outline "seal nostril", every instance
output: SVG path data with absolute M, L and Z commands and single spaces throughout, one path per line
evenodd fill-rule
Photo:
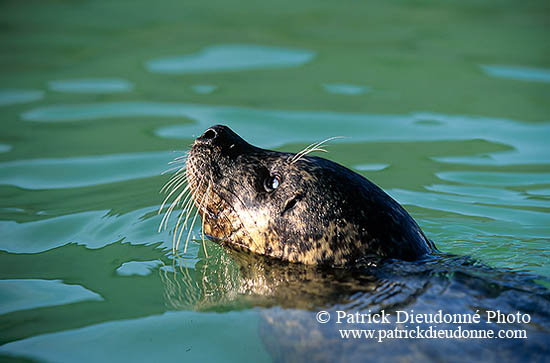
M 213 129 L 209 129 L 205 131 L 201 138 L 206 141 L 208 140 L 212 140 L 216 138 L 217 134 L 217 132 Z

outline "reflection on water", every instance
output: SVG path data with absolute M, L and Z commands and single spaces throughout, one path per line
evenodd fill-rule
M 10 89 L 9 89 L 0 89 L 0 106 L 6 106 L 21 103 L 26 103 L 35 101 L 39 100 L 43 98 L 44 92 L 37 90 Z
M 199 94 L 209 94 L 215 91 L 218 87 L 214 85 L 202 84 L 192 85 L 193 92 L 194 91 Z
M 491 65 L 483 65 L 482 68 L 487 74 L 495 77 L 512 79 L 515 80 L 527 81 L 540 82 L 550 82 L 550 69 L 515 66 Z
M 227 44 L 227 45 L 210 46 L 195 54 L 162 58 L 151 60 L 146 63 L 146 67 L 150 72 L 177 74 L 211 72 L 232 71 L 299 66 L 311 61 L 316 56 L 314 52 L 306 50 L 293 49 L 256 45 Z
M 153 362 L 158 361 L 159 357 L 183 357 L 187 360 L 201 361 L 206 354 L 213 361 L 225 361 L 229 357 L 236 362 L 270 362 L 269 355 L 262 349 L 257 332 L 257 314 L 251 311 L 241 311 L 222 313 L 202 313 L 199 320 L 194 312 L 178 311 L 129 320 L 107 322 L 78 329 L 62 331 L 33 337 L 0 346 L 0 353 L 26 357 L 53 362 L 108 362 L 112 361 Z M 120 347 L 134 347 L 136 348 L 127 350 Z
M 121 79 L 95 78 L 91 78 L 89 79 L 54 80 L 48 83 L 50 90 L 61 92 L 74 93 L 108 93 L 127 92 L 133 89 L 133 84 L 126 80 Z
M 498 172 L 441 172 L 436 174 L 440 179 L 450 181 L 476 185 L 505 186 L 518 186 L 525 185 L 550 184 L 550 173 L 520 173 Z
M 171 265 L 161 267 L 157 260 L 149 259 L 140 263 L 153 273 L 142 273 L 134 269 L 133 274 L 112 273 L 122 268 L 117 263 L 94 264 L 81 271 L 83 283 L 94 287 L 104 299 L 91 305 L 86 300 L 74 301 L 75 306 L 89 314 L 92 310 L 103 314 L 90 314 L 86 321 L 60 319 L 55 329 L 9 341 L 0 347 L 0 353 L 58 361 L 97 361 L 107 357 L 119 357 L 120 346 L 138 346 L 135 361 L 151 360 L 150 347 L 156 355 L 159 351 L 181 354 L 180 348 L 199 350 L 197 357 L 215 338 L 232 343 L 231 347 L 213 351 L 209 356 L 223 354 L 241 358 L 239 341 L 246 340 L 253 350 L 245 353 L 261 359 L 267 359 L 258 339 L 262 339 L 270 354 L 286 361 L 322 353 L 331 362 L 341 355 L 342 341 L 335 337 L 337 330 L 356 327 L 351 324 L 318 324 L 315 320 L 315 312 L 322 309 L 334 314 L 336 310 L 347 310 L 355 312 L 413 310 L 419 313 L 432 313 L 434 308 L 461 314 L 498 309 L 505 313 L 519 311 L 530 314 L 532 321 L 527 325 L 467 325 L 471 329 L 527 329 L 529 341 L 514 340 L 442 341 L 437 345 L 437 351 L 451 353 L 457 344 L 469 344 L 468 349 L 461 356 L 474 358 L 481 351 L 498 352 L 499 356 L 513 355 L 519 347 L 528 348 L 521 351 L 522 358 L 527 358 L 544 346 L 550 327 L 549 291 L 532 280 L 538 276 L 492 269 L 466 258 L 440 255 L 419 262 L 373 261 L 351 270 L 330 270 L 301 265 L 284 263 L 222 248 L 208 241 L 208 257 L 197 255 L 203 250 L 195 247 L 193 255 L 174 262 L 165 256 L 159 259 Z M 383 347 L 375 341 L 343 341 L 347 357 L 359 358 L 367 351 L 376 352 L 378 358 L 404 356 L 425 359 L 433 353 L 434 345 L 420 339 L 403 344 L 401 340 L 387 341 Z M 133 266 L 130 250 L 117 243 L 92 252 L 107 257 L 107 261 L 122 259 L 122 266 Z M 70 311 L 70 305 L 56 305 L 40 313 L 46 322 Z M 71 258 L 81 258 L 90 252 L 74 246 L 66 246 L 57 251 Z M 23 325 L 31 311 L 12 317 L 16 323 Z M 165 312 L 157 301 L 160 296 L 164 297 L 165 309 L 194 311 Z M 43 265 L 56 250 L 52 250 L 39 256 Z M 25 269 L 27 274 L 39 273 L 40 266 L 30 266 Z M 89 351 L 90 341 L 106 349 Z M 377 325 L 368 325 L 373 329 L 385 328 Z M 148 254 L 143 251 L 137 255 L 145 258 Z M 454 328 L 440 324 L 439 329 Z M 240 310 L 255 306 L 261 309 Z M 141 307 L 137 316 L 131 313 Z M 83 339 L 88 343 L 78 347 Z M 176 341 L 165 337 L 178 337 Z M 73 290 L 70 298 L 76 298 Z
M 524 194 L 516 191 L 504 189 L 465 185 L 448 185 L 439 184 L 435 185 L 425 186 L 425 189 L 436 192 L 462 195 L 476 198 L 476 202 L 483 204 L 491 204 L 515 206 L 548 207 L 547 203 L 543 201 L 530 199 L 527 194 Z
M 127 276 L 136 275 L 145 276 L 151 274 L 153 269 L 158 266 L 162 265 L 162 262 L 158 260 L 152 261 L 132 261 L 123 263 L 116 271 L 119 275 Z
M 332 84 L 323 84 L 323 88 L 329 93 L 349 95 L 357 95 L 365 93 L 369 91 L 369 87 L 365 86 L 349 84 L 341 83 L 336 83 Z
M 66 285 L 60 281 L 54 280 L 21 279 L 17 280 L 13 279 L 0 280 L 0 314 L 6 314 L 10 312 L 43 307 L 68 304 L 86 300 L 94 300 L 99 301 L 103 300 L 101 296 L 79 285 Z
M 73 188 L 119 182 L 127 180 L 157 176 L 169 169 L 168 163 L 183 153 L 171 152 L 122 154 L 52 159 L 40 159 L 20 160 L 0 163 L 0 184 L 8 184 L 27 189 L 46 189 Z
M 355 165 L 354 168 L 361 171 L 378 171 L 383 170 L 389 167 L 391 165 L 387 164 L 358 164 L 360 165 Z
M 406 115 L 379 115 L 308 111 L 265 110 L 240 107 L 196 105 L 169 103 L 137 102 L 102 103 L 75 105 L 59 105 L 37 108 L 22 114 L 23 119 L 38 122 L 57 122 L 87 120 L 118 117 L 184 117 L 197 122 L 186 125 L 162 127 L 156 131 L 157 135 L 168 138 L 189 138 L 193 135 L 198 136 L 208 127 L 216 123 L 226 124 L 247 140 L 263 147 L 276 147 L 290 143 L 301 142 L 313 142 L 337 135 L 350 136 L 333 142 L 386 141 L 405 141 L 410 142 L 444 140 L 466 140 L 483 139 L 493 143 L 508 145 L 513 150 L 476 156 L 433 158 L 443 162 L 478 165 L 503 165 L 542 164 L 550 162 L 547 151 L 547 136 L 550 132 L 550 123 L 527 124 L 517 121 L 501 119 L 421 113 Z
M 388 340 L 382 347 L 374 340 L 343 341 L 337 337 L 339 329 L 359 328 L 347 322 L 322 324 L 316 322 L 315 313 L 320 310 L 330 311 L 335 316 L 336 309 L 362 313 L 384 311 L 390 313 L 400 310 L 428 313 L 440 308 L 450 314 L 460 314 L 499 310 L 503 313 L 520 311 L 530 313 L 532 323 L 507 326 L 496 324 L 463 324 L 462 329 L 492 329 L 519 328 L 528 330 L 529 341 L 498 340 L 492 341 L 441 341 L 436 348 L 441 352 L 453 352 L 458 344 L 469 344 L 462 358 L 479 356 L 480 350 L 496 352 L 501 356 L 514 356 L 517 348 L 522 347 L 523 358 L 528 357 L 542 347 L 550 330 L 550 292 L 532 281 L 537 275 L 518 274 L 492 269 L 463 257 L 436 256 L 420 262 L 379 261 L 351 270 L 326 270 L 308 266 L 280 263 L 230 250 L 231 257 L 237 264 L 238 268 L 227 262 L 227 255 L 216 254 L 193 269 L 182 264 L 172 273 L 161 273 L 166 290 L 166 297 L 173 308 L 211 310 L 218 305 L 229 306 L 233 300 L 271 308 L 262 310 L 261 334 L 270 352 L 281 361 L 299 361 L 315 354 L 324 355 L 326 361 L 340 360 L 344 344 L 346 357 L 357 359 L 369 351 L 377 353 L 377 360 L 387 357 L 406 356 L 409 360 L 427 359 L 435 347 L 420 339 L 403 344 L 400 340 Z M 454 325 L 441 323 L 437 329 L 455 329 Z M 386 329 L 385 325 L 369 324 L 368 329 Z M 426 329 L 430 324 L 417 324 Z
M 530 190 L 525 191 L 529 194 L 537 196 L 550 196 L 550 189 L 533 189 L 531 190 Z
M 167 250 L 172 248 L 172 241 L 168 231 L 163 231 L 161 235 L 157 232 L 162 216 L 157 214 L 158 206 L 133 211 L 122 215 L 110 215 L 109 211 L 92 211 L 72 214 L 23 223 L 4 220 L 0 221 L 0 227 L 2 231 L 3 239 L 0 245 L 0 251 L 7 251 L 13 253 L 37 253 L 63 246 L 69 243 L 75 243 L 91 248 L 100 248 L 116 241 L 127 241 L 133 244 L 150 244 L 159 241 L 164 241 L 158 246 Z M 175 226 L 174 215 L 170 223 Z
M 550 226 L 545 222 L 549 221 L 550 213 L 519 209 L 503 208 L 492 206 L 487 206 L 483 204 L 503 204 L 490 198 L 468 197 L 436 193 L 419 192 L 396 189 L 388 191 L 395 199 L 405 204 L 410 204 L 426 208 L 434 209 L 473 216 L 488 218 L 496 220 L 514 222 L 526 227 L 533 226 L 538 230 L 550 232 Z M 536 203 L 540 206 L 549 207 L 547 202 Z
M 8 152 L 13 148 L 9 145 L 0 143 L 0 153 L 4 152 Z

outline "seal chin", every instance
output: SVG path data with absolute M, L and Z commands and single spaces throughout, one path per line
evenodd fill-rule
M 414 260 L 431 251 L 431 245 L 410 215 L 395 201 L 375 185 L 360 175 L 338 164 L 322 158 L 309 156 L 306 152 L 295 154 L 262 149 L 249 144 L 226 126 L 217 125 L 208 129 L 194 141 L 186 163 L 187 179 L 194 203 L 202 219 L 203 232 L 208 238 L 225 245 L 292 262 L 338 266 L 349 265 L 368 256 Z

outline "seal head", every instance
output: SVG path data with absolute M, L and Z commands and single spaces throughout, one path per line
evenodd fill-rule
M 196 206 L 202 219 L 203 231 L 207 237 L 224 245 L 292 262 L 336 266 L 350 265 L 370 257 L 393 258 L 407 260 L 415 260 L 432 251 L 432 245 L 410 215 L 394 200 L 378 187 L 362 176 L 334 162 L 318 157 L 262 149 L 249 144 L 226 126 L 217 125 L 208 129 L 194 141 L 186 163 L 187 180 Z

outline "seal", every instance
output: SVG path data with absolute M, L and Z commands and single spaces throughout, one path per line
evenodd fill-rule
M 185 168 L 190 197 L 202 219 L 203 233 L 210 239 L 223 245 L 286 261 L 314 265 L 349 266 L 369 258 L 391 258 L 412 261 L 432 252 L 435 248 L 405 209 L 377 186 L 362 176 L 336 163 L 320 157 L 307 155 L 312 151 L 319 150 L 322 143 L 315 144 L 299 153 L 278 152 L 259 148 L 248 143 L 226 126 L 217 125 L 207 129 L 201 136 L 196 139 L 188 154 Z

